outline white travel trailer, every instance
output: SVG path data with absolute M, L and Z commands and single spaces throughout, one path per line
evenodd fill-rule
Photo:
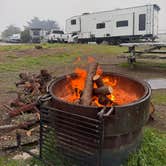
M 127 42 L 140 39 L 149 39 L 153 40 L 157 37 L 158 33 L 158 13 L 160 9 L 159 5 L 153 4 L 149 4 L 151 5 L 147 5 L 122 9 L 118 9 L 109 11 L 98 12 L 94 13 L 85 13 L 81 15 L 72 17 L 66 20 L 66 32 L 74 36 L 77 35 L 78 37 L 78 42 L 84 43 L 86 42 L 95 41 L 98 43 L 105 41 L 112 43 Z

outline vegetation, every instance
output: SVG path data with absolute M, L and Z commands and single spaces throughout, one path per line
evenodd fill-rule
M 5 72 L 19 72 L 21 70 L 25 70 L 30 69 L 28 70 L 37 69 L 42 66 L 43 67 L 50 65 L 53 65 L 61 63 L 66 64 L 64 63 L 70 62 L 75 56 L 73 55 L 72 57 L 72 55 L 68 57 L 68 54 L 65 54 L 61 55 L 52 56 L 48 55 L 41 55 L 40 58 L 36 57 L 29 57 L 31 56 L 22 57 L 18 58 L 13 56 L 11 58 L 10 56 L 7 58 L 12 59 L 12 63 L 9 62 L 0 64 L 0 73 Z M 69 58 L 66 58 L 67 57 Z
M 59 29 L 59 26 L 57 22 L 53 20 L 41 20 L 37 17 L 35 17 L 28 22 L 27 23 L 29 28 L 40 28 L 44 30 L 50 31 L 52 29 Z
M 90 45 L 79 45 L 67 44 L 69 45 L 63 44 L 51 44 L 53 45 L 47 44 L 43 44 L 42 47 L 46 49 L 50 49 L 52 48 L 57 49 L 54 54 L 50 55 L 48 52 L 48 55 L 44 54 L 39 56 L 35 56 L 29 55 L 20 56 L 13 54 L 11 54 L 11 51 L 25 51 L 29 49 L 34 49 L 34 45 L 32 44 L 29 44 L 25 45 L 5 46 L 0 46 L 0 51 L 10 51 L 8 54 L 10 55 L 3 56 L 4 61 L 0 61 L 0 73 L 5 72 L 16 72 L 25 69 L 29 70 L 30 68 L 32 69 L 36 69 L 39 67 L 48 67 L 52 66 L 56 64 L 63 64 L 71 62 L 74 58 L 84 56 L 93 56 L 98 54 L 106 56 L 112 56 L 116 55 L 120 52 L 123 52 L 124 48 L 120 47 L 116 47 L 114 46 L 112 47 L 103 45 L 99 46 Z M 12 64 L 11 62 L 12 59 Z
M 20 33 L 21 31 L 22 30 L 18 27 L 13 26 L 15 25 L 10 25 L 6 28 L 8 29 L 5 29 L 2 33 L 2 39 L 5 39 L 10 36 L 14 34 Z
M 155 130 L 150 128 L 146 128 L 144 131 L 144 137 L 141 148 L 139 150 L 137 153 L 133 154 L 130 156 L 128 162 L 124 165 L 127 166 L 162 166 L 166 165 L 166 134 L 160 133 L 159 132 Z
M 28 29 L 25 29 L 25 30 L 21 32 L 21 42 L 26 43 L 30 42 L 31 39 L 30 32 Z

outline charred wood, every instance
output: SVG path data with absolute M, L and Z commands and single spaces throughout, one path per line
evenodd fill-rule
M 93 81 L 96 83 L 97 87 L 101 87 L 104 86 L 104 85 L 103 81 L 100 75 L 96 75 L 93 77 Z
M 111 86 L 101 86 L 103 87 L 95 88 L 93 90 L 94 95 L 98 95 L 96 96 L 101 95 L 108 95 L 112 93 L 112 91 L 113 91 Z

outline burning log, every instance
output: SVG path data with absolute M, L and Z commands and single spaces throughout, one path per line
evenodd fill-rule
M 93 77 L 95 76 L 98 65 L 98 63 L 94 62 L 92 63 L 91 64 L 90 62 L 89 67 L 86 80 L 85 85 L 85 89 L 84 87 L 83 93 L 80 100 L 80 104 L 86 105 L 89 106 L 91 104 L 93 92 Z
M 98 102 L 102 105 L 107 106 L 105 105 L 110 105 L 114 102 L 111 100 L 106 96 L 100 95 L 102 96 L 99 96 Z
M 111 86 L 105 86 L 103 81 L 100 75 L 95 75 L 93 78 L 93 80 L 96 84 L 98 88 L 95 88 L 93 91 L 94 95 L 100 96 L 98 97 L 98 101 L 100 104 L 105 106 L 109 104 L 109 105 L 113 103 L 113 101 L 109 99 L 106 95 L 107 95 L 111 94 L 113 90 Z
M 111 86 L 101 86 L 103 87 L 95 88 L 93 90 L 94 95 L 103 95 L 103 96 L 111 94 L 113 90 Z
M 93 77 L 93 81 L 96 83 L 97 87 L 101 87 L 104 86 L 104 85 L 103 81 L 100 75 L 96 75 Z

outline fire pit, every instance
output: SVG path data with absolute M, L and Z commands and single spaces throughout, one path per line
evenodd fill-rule
M 113 90 L 112 94 L 106 96 L 113 102 L 103 105 L 97 101 L 99 101 L 98 97 L 93 97 L 91 105 L 87 106 L 81 104 L 77 102 L 80 97 L 82 92 L 80 87 L 76 87 L 73 93 L 73 85 L 74 83 L 81 80 L 78 73 L 60 77 L 53 81 L 48 90 L 52 99 L 40 106 L 41 114 L 41 157 L 51 163 L 56 163 L 55 154 L 50 160 L 45 154 L 50 150 L 52 155 L 55 149 L 66 158 L 74 159 L 75 162 L 80 161 L 78 165 L 87 165 L 94 166 L 98 165 L 107 166 L 119 166 L 128 156 L 132 152 L 138 147 L 141 139 L 142 129 L 149 117 L 149 110 L 151 90 L 148 84 L 142 81 L 131 78 L 120 74 L 107 72 L 103 72 L 101 75 L 102 80 L 107 86 L 111 85 Z M 51 141 L 51 148 L 48 147 Z

